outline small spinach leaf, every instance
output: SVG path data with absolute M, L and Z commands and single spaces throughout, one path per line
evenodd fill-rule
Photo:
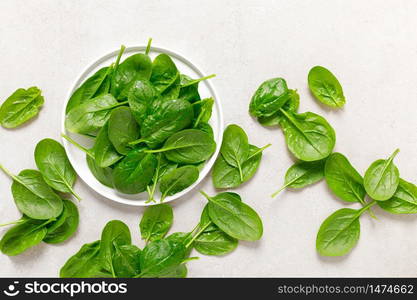
M 165 198 L 166 196 L 170 196 L 182 191 L 190 186 L 198 180 L 199 175 L 199 171 L 197 167 L 189 165 L 172 170 L 161 177 L 160 182 L 160 190 L 162 194 L 161 197 L 161 203 Z
M 21 125 L 34 117 L 38 114 L 40 109 L 44 103 L 44 99 L 39 88 L 35 87 L 31 87 L 26 90 L 21 88 L 16 90 L 11 96 L 6 99 L 4 103 L 0 107 L 0 125 L 6 128 L 15 128 Z
M 46 183 L 54 189 L 64 193 L 72 193 L 79 201 L 80 198 L 73 189 L 76 178 L 76 174 L 67 157 L 64 147 L 56 141 L 52 139 L 43 139 L 36 146 L 34 155 L 36 164 Z
M 184 164 L 197 164 L 206 160 L 214 153 L 216 146 L 215 141 L 206 133 L 200 130 L 192 129 L 187 129 L 182 131 L 181 131 L 174 134 L 168 138 L 161 149 L 153 150 L 144 150 L 148 153 L 155 153 L 164 152 L 167 159 L 173 162 Z
M 136 80 L 132 86 L 128 95 L 129 106 L 130 106 L 133 116 L 140 126 L 146 118 L 149 113 L 153 103 L 155 102 L 159 95 L 156 90 L 150 82 L 145 80 Z
M 234 167 L 238 168 L 240 176 L 241 181 L 243 181 L 243 176 L 242 165 L 247 159 L 249 155 L 249 145 L 248 138 L 246 134 L 243 129 L 233 123 L 232 125 L 227 126 L 223 134 L 223 140 L 220 151 L 221 155 L 225 159 L 227 163 Z
M 96 179 L 102 184 L 106 186 L 111 188 L 113 187 L 113 183 L 112 174 L 113 170 L 109 167 L 103 168 L 98 165 L 95 160 L 88 155 L 86 155 L 86 158 L 87 164 L 90 170 Z
M 146 242 L 158 240 L 163 238 L 167 233 L 172 225 L 173 221 L 173 212 L 172 207 L 167 204 L 158 204 L 160 205 L 149 206 L 145 211 L 139 225 L 142 239 L 146 240 Z
M 64 207 L 63 211 L 59 217 L 57 221 L 54 222 L 48 227 L 47 234 L 43 240 L 44 242 L 52 244 L 60 243 L 66 240 L 75 233 L 78 227 L 79 221 L 79 215 L 78 210 L 75 204 L 67 200 L 63 200 Z
M 240 240 L 253 241 L 258 240 L 261 238 L 263 231 L 263 227 L 262 222 L 257 213 L 251 208 L 238 199 L 236 197 L 237 194 L 225 193 L 220 193 L 213 197 L 203 194 L 209 200 L 208 209 L 210 218 L 213 222 L 216 225 L 223 231 L 230 236 Z
M 325 170 L 325 176 L 326 182 L 331 191 L 342 200 L 350 202 L 358 202 L 364 205 L 365 201 L 366 192 L 363 185 L 363 179 L 361 175 L 356 171 L 345 156 L 339 153 L 333 153 L 326 159 Z
M 289 99 L 288 90 L 286 82 L 283 78 L 274 78 L 266 81 L 262 83 L 256 91 L 252 98 L 250 103 L 249 110 L 250 114 L 255 117 L 267 117 L 272 115 L 276 113 Z
M 390 199 L 394 194 L 397 189 L 400 180 L 399 173 L 398 169 L 393 162 L 394 158 L 398 154 L 399 150 L 398 148 L 387 160 L 382 159 L 378 160 L 371 164 L 365 173 L 364 180 L 364 186 L 366 191 L 371 198 L 375 200 L 382 201 Z
M 324 118 L 314 113 L 308 112 L 300 114 L 290 113 L 280 109 L 284 117 L 280 123 L 283 130 L 288 148 L 298 159 L 305 161 L 314 161 L 323 159 L 330 155 L 334 148 L 336 139 L 334 130 Z
M 152 63 L 152 71 L 150 81 L 156 89 L 160 94 L 162 93 L 169 87 L 173 84 L 179 75 L 177 68 L 171 58 L 166 54 L 161 54 L 156 57 Z
M 277 191 L 270 197 L 274 197 L 280 193 L 283 189 L 288 188 L 302 188 L 309 185 L 316 183 L 324 178 L 324 172 L 325 160 L 321 160 L 317 161 L 308 162 L 300 161 L 291 166 L 287 171 L 285 177 L 284 185 Z
M 110 166 L 114 164 L 124 157 L 118 153 L 109 138 L 109 122 L 106 122 L 99 132 L 95 140 L 95 143 L 93 148 L 94 154 L 94 159 L 96 164 L 101 168 L 105 168 Z
M 310 90 L 316 99 L 328 106 L 335 108 L 339 108 L 343 107 L 346 101 L 344 96 L 342 87 L 336 77 L 327 69 L 323 67 L 319 66 L 315 66 L 309 71 L 308 78 L 308 83 Z
M 417 186 L 413 184 L 402 179 L 400 179 L 398 187 L 395 193 L 389 200 L 383 201 L 377 201 L 377 204 L 384 210 L 394 214 L 412 214 L 417 213 Z
M 300 97 L 296 90 L 288 90 L 288 95 L 289 99 L 288 100 L 282 107 L 283 110 L 287 112 L 296 113 L 298 112 L 299 105 L 300 101 Z M 283 117 L 282 113 L 279 110 L 270 116 L 264 116 L 258 117 L 258 121 L 264 126 L 272 127 L 273 126 L 279 126 L 281 121 Z
M 120 154 L 125 155 L 129 152 L 130 148 L 128 144 L 138 138 L 140 133 L 139 131 L 139 127 L 132 114 L 130 108 L 126 107 L 119 107 L 113 110 L 108 121 L 108 137 L 114 147 Z
M 146 188 L 152 179 L 157 165 L 157 160 L 153 154 L 149 153 L 144 153 L 143 150 L 138 149 L 134 149 L 129 152 L 125 158 L 118 163 L 114 169 L 112 174 L 114 187 L 120 192 L 128 194 L 134 194 L 142 192 L 146 190 Z
M 60 215 L 63 209 L 63 203 L 61 198 L 56 194 L 53 191 L 44 180 L 40 172 L 35 170 L 23 170 L 16 176 L 11 173 L 0 164 L 0 168 L 9 176 L 13 179 L 12 192 L 16 205 L 20 212 L 33 219 L 43 220 L 56 218 Z

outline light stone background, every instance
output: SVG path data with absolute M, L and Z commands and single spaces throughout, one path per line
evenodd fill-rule
M 397 0 L 383 1 L 295 1 L 224 1 L 219 0 L 203 1 L 116 1 L 0 0 L 0 99 L 6 99 L 16 88 L 36 85 L 42 88 L 46 103 L 37 119 L 16 130 L 0 129 L 0 161 L 14 172 L 27 168 L 34 168 L 33 149 L 41 138 L 59 138 L 62 109 L 70 86 L 87 64 L 123 43 L 128 46 L 146 43 L 148 37 L 153 37 L 155 46 L 167 47 L 184 55 L 207 73 L 216 73 L 215 85 L 223 102 L 226 123 L 238 123 L 247 131 L 251 142 L 259 146 L 269 143 L 274 144 L 265 153 L 260 169 L 252 180 L 237 190 L 246 202 L 257 210 L 264 222 L 264 235 L 261 241 L 252 243 L 242 242 L 236 251 L 224 257 L 206 257 L 188 263 L 190 277 L 385 276 L 417 276 L 417 216 L 392 216 L 375 207 L 376 221 L 365 214 L 361 219 L 361 236 L 357 247 L 347 256 L 340 258 L 321 258 L 315 252 L 315 237 L 320 224 L 326 217 L 339 208 L 360 206 L 344 204 L 329 192 L 324 182 L 297 192 L 287 191 L 272 200 L 269 195 L 281 185 L 286 169 L 294 162 L 287 150 L 281 130 L 263 128 L 247 114 L 250 97 L 261 82 L 272 77 L 283 76 L 291 88 L 297 88 L 301 96 L 301 111 L 313 111 L 325 116 L 337 132 L 336 151 L 343 152 L 362 174 L 375 159 L 389 156 L 397 146 L 401 149 L 396 162 L 404 178 L 417 182 L 417 119 L 415 115 L 417 108 L 417 2 Z M 81 220 L 77 234 L 67 242 L 54 246 L 42 244 L 16 257 L 0 256 L 0 276 L 57 276 L 60 266 L 84 244 L 98 239 L 105 223 L 113 219 L 121 219 L 130 226 L 135 242 L 143 246 L 139 238 L 138 223 L 144 209 L 117 204 L 102 198 L 79 180 L 75 187 L 84 200 L 79 205 Z M 313 65 L 323 65 L 333 71 L 342 83 L 347 100 L 345 108 L 339 111 L 330 110 L 313 100 L 307 88 L 307 73 Z M 198 189 L 214 193 L 210 177 L 205 179 L 200 186 L 182 199 L 174 202 L 175 221 L 171 232 L 191 230 L 197 222 L 206 201 L 199 195 Z M 19 217 L 10 192 L 10 180 L 0 173 L 0 221 L 5 222 Z

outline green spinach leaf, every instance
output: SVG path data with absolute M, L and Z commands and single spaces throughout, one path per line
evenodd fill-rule
M 119 154 L 114 146 L 110 140 L 109 135 L 109 122 L 106 122 L 99 132 L 95 140 L 95 143 L 93 148 L 94 154 L 94 159 L 97 166 L 101 168 L 105 168 L 110 166 L 114 164 L 124 157 L 120 154 Z
M 378 160 L 371 164 L 365 173 L 364 180 L 364 186 L 367 193 L 371 198 L 375 200 L 382 201 L 390 199 L 394 194 L 397 189 L 400 180 L 399 173 L 398 169 L 393 162 L 394 158 L 398 154 L 399 150 L 398 148 L 387 160 L 382 159 Z
M 398 187 L 395 193 L 389 200 L 383 201 L 377 201 L 377 204 L 384 210 L 394 214 L 412 214 L 417 213 L 417 186 L 413 184 L 402 179 L 400 179 Z
M 161 54 L 156 57 L 152 63 L 152 71 L 150 81 L 156 89 L 160 94 L 162 93 L 169 87 L 173 84 L 179 75 L 177 68 L 171 58 L 166 54 Z
M 289 95 L 287 86 L 286 81 L 282 78 L 274 78 L 266 81 L 262 83 L 253 96 L 250 103 L 249 110 L 250 114 L 255 117 L 267 117 L 272 115 L 276 113 L 289 99 Z
M 308 78 L 308 83 L 310 90 L 316 99 L 326 105 L 335 108 L 339 108 L 343 107 L 346 101 L 344 96 L 342 87 L 336 77 L 327 69 L 323 67 L 319 66 L 315 66 L 309 71 Z
M 56 141 L 52 139 L 43 139 L 36 146 L 34 155 L 36 164 L 46 183 L 54 189 L 64 193 L 70 193 L 76 197 L 79 201 L 81 199 L 75 192 L 73 188 L 76 178 L 76 174 L 67 157 L 64 147 Z
M 324 118 L 316 114 L 309 112 L 303 113 L 301 114 L 289 113 L 281 109 L 281 111 L 284 117 L 280 123 L 283 130 L 288 148 L 298 159 L 305 161 L 314 161 L 323 159 L 330 155 L 335 145 L 336 138 L 334 130 Z
M 325 170 L 325 178 L 328 186 L 333 193 L 341 199 L 345 201 L 352 202 L 358 202 L 364 205 L 365 201 L 366 192 L 363 185 L 363 180 L 362 176 L 358 173 L 350 163 L 346 157 L 340 153 L 333 153 L 326 159 Z
M 115 251 L 113 256 L 112 261 L 114 272 L 117 278 L 130 278 L 136 275 L 140 274 L 140 258 L 141 250 L 134 245 L 120 245 L 115 244 Z
M 190 186 L 198 180 L 199 175 L 199 171 L 197 167 L 189 165 L 188 165 L 172 170 L 171 171 L 163 175 L 160 180 L 160 190 L 162 194 L 161 197 L 161 202 L 164 200 L 166 196 L 170 196 L 182 191 Z
M 129 152 L 131 148 L 127 145 L 138 138 L 140 133 L 138 124 L 132 114 L 130 108 L 126 107 L 119 107 L 113 110 L 108 121 L 108 137 L 114 147 L 120 154 L 125 155 Z
M 167 204 L 160 204 L 148 207 L 145 211 L 139 225 L 142 239 L 143 239 L 148 243 L 149 241 L 153 241 L 162 239 L 167 233 L 172 225 L 173 221 L 173 212 L 172 207 Z
M 6 128 L 15 128 L 21 125 L 34 117 L 38 114 L 40 109 L 44 103 L 44 99 L 39 88 L 35 87 L 31 87 L 26 90 L 21 88 L 16 90 L 11 96 L 6 99 L 4 103 L 0 107 L 0 125 Z

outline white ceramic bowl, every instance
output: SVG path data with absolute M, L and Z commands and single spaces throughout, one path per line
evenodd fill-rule
M 146 203 L 147 197 L 147 193 L 142 193 L 133 195 L 123 194 L 101 184 L 93 175 L 87 166 L 85 154 L 63 138 L 63 144 L 66 150 L 69 160 L 80 178 L 96 192 L 107 198 L 120 203 L 136 206 L 145 206 L 152 205 L 155 203 Z M 210 124 L 213 128 L 215 141 L 217 145 L 216 150 L 212 157 L 207 161 L 204 167 L 201 171 L 198 179 L 193 185 L 179 193 L 165 198 L 164 202 L 169 202 L 179 198 L 185 195 L 193 189 L 209 172 L 214 163 L 219 151 L 222 142 L 223 124 L 223 116 L 221 102 L 212 84 L 210 79 L 199 83 L 199 91 L 202 98 L 211 97 L 215 99 L 212 116 Z M 203 72 L 192 63 L 182 56 L 165 48 L 152 47 L 149 55 L 153 58 L 161 53 L 165 53 L 171 56 L 181 73 L 188 75 L 193 78 L 199 78 L 207 75 Z M 92 75 L 99 69 L 110 64 L 116 60 L 119 50 L 115 50 L 93 62 L 78 78 L 68 93 L 67 100 L 72 94 L 86 79 Z M 93 139 L 81 135 L 68 132 L 65 128 L 65 103 L 62 113 L 62 131 L 82 145 L 88 148 L 93 147 Z M 144 52 L 147 46 L 127 47 L 121 61 L 128 56 L 138 52 Z M 155 197 L 156 201 L 159 202 L 159 193 Z

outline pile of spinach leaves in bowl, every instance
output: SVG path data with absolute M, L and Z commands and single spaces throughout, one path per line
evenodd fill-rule
M 209 123 L 214 103 L 214 98 L 201 99 L 198 88 L 199 82 L 215 76 L 213 75 L 197 79 L 193 79 L 181 73 L 170 56 L 164 53 L 160 54 L 152 61 L 149 55 L 151 44 L 150 39 L 145 53 L 136 53 L 120 61 L 126 47 L 122 46 L 116 61 L 109 66 L 102 68 L 83 82 L 73 94 L 67 103 L 65 121 L 65 127 L 67 131 L 94 138 L 94 146 L 88 150 L 63 133 L 62 136 L 86 154 L 87 163 L 90 170 L 99 182 L 124 194 L 138 194 L 144 192 L 148 192 L 148 202 L 156 202 L 155 194 L 159 188 L 161 202 L 167 197 L 184 190 L 198 180 L 200 170 L 215 151 L 216 147 L 212 128 Z

